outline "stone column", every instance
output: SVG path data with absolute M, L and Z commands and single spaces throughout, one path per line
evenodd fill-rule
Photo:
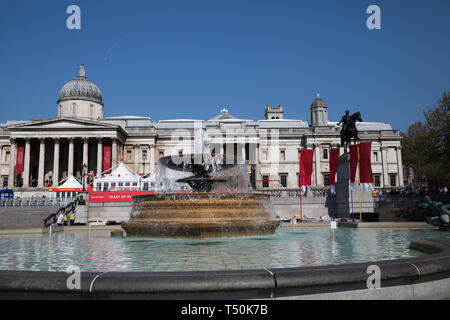
M 103 157 L 103 145 L 102 138 L 98 138 L 98 142 L 97 157 L 97 170 L 96 175 L 98 175 L 102 173 Z
M 398 177 L 398 185 L 400 186 L 404 186 L 403 167 L 402 163 L 401 146 L 397 146 L 396 149 L 397 155 L 397 159 Z
M 134 151 L 134 171 L 137 173 L 139 173 L 139 146 L 136 144 L 133 145 Z
M 315 170 L 316 182 L 316 186 L 322 185 L 321 184 L 321 175 L 320 156 L 320 144 L 316 144 L 315 147 L 314 151 L 315 163 Z
M 389 181 L 388 176 L 387 157 L 387 149 L 385 146 L 381 146 L 380 149 L 382 161 L 382 166 L 383 180 L 382 187 L 384 188 L 388 187 L 388 183 Z
M 23 186 L 24 188 L 28 188 L 29 187 L 30 167 L 30 140 L 28 137 L 25 141 L 25 151 L 24 160 L 23 179 Z
M 112 152 L 111 150 L 112 158 L 112 167 L 116 166 L 117 164 L 117 156 L 118 152 L 117 147 L 117 140 L 118 139 L 114 138 L 112 140 Z
M 59 178 L 59 161 L 60 143 L 59 138 L 55 138 L 54 141 L 54 154 L 53 173 L 53 178 L 52 176 L 53 182 L 53 187 L 57 187 L 58 186 Z
M 257 143 L 255 143 L 255 163 L 255 178 L 257 181 L 255 181 L 256 187 L 258 188 L 258 180 L 262 179 L 261 178 L 260 171 L 260 157 L 259 152 L 260 152 L 259 148 L 259 144 Z
M 153 175 L 155 172 L 155 145 L 151 143 L 149 152 L 150 166 L 150 175 Z
M 9 170 L 8 183 L 8 187 L 9 189 L 13 189 L 15 185 L 14 181 L 15 179 L 15 175 L 16 155 L 16 141 L 15 139 L 11 139 L 10 142 L 10 157 Z
M 82 168 L 85 164 L 86 166 L 86 172 L 83 172 L 82 170 L 82 174 L 84 174 L 82 178 L 84 182 L 84 185 L 87 186 L 87 174 L 89 171 L 89 165 L 88 161 L 89 157 L 88 158 L 89 141 L 87 137 L 83 138 L 83 157 Z
M 74 140 L 73 138 L 69 138 L 69 142 L 68 161 L 68 168 L 67 175 L 68 177 L 73 176 L 74 158 Z
M 44 179 L 45 159 L 45 140 L 46 139 L 42 138 L 40 140 L 39 162 L 38 175 L 38 187 L 44 187 Z

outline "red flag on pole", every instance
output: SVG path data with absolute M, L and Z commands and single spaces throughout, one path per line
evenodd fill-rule
M 355 179 L 358 161 L 358 149 L 357 151 L 358 145 L 354 144 L 356 145 L 350 145 L 350 182 L 353 183 L 355 182 Z
M 373 188 L 373 175 L 371 167 L 371 142 L 362 142 L 361 144 L 360 142 L 359 156 L 360 178 L 360 182 L 364 188 Z
M 104 146 L 103 157 L 103 173 L 111 168 L 111 146 Z
M 300 151 L 300 157 L 299 162 L 300 166 L 299 171 L 299 179 L 300 187 L 303 186 L 310 186 L 311 184 L 312 167 L 313 159 L 313 150 L 310 150 L 304 149 Z
M 333 193 L 335 192 L 336 176 L 339 158 L 339 148 L 332 148 L 330 151 L 329 167 L 330 173 L 330 182 L 331 192 Z
M 16 166 L 16 174 L 21 174 L 23 173 L 23 169 L 24 151 L 24 147 L 18 147 L 17 149 Z

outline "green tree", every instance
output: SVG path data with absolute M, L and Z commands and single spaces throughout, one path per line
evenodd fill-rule
M 408 127 L 406 134 L 403 134 L 403 154 L 405 166 L 409 167 L 413 169 L 416 181 L 426 181 L 429 186 L 439 186 L 448 185 L 450 181 L 450 116 L 449 112 L 450 100 L 450 93 L 445 91 L 442 97 L 432 108 L 427 108 L 424 112 L 425 122 L 416 122 Z

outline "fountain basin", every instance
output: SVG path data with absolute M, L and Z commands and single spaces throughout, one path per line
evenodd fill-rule
M 280 221 L 273 218 L 271 214 L 270 196 L 265 194 L 247 193 L 218 193 L 195 192 L 191 193 L 167 193 L 135 196 L 132 214 L 130 221 L 120 224 L 126 232 L 128 237 L 157 237 L 208 238 L 214 238 L 240 236 L 269 235 L 274 233 L 276 228 L 280 225 Z

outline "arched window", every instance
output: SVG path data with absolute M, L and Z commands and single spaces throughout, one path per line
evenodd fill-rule
M 77 106 L 74 102 L 72 105 L 72 115 L 75 116 L 76 116 L 77 110 Z
M 92 117 L 94 116 L 94 105 L 92 104 L 90 104 L 89 112 L 89 116 Z

